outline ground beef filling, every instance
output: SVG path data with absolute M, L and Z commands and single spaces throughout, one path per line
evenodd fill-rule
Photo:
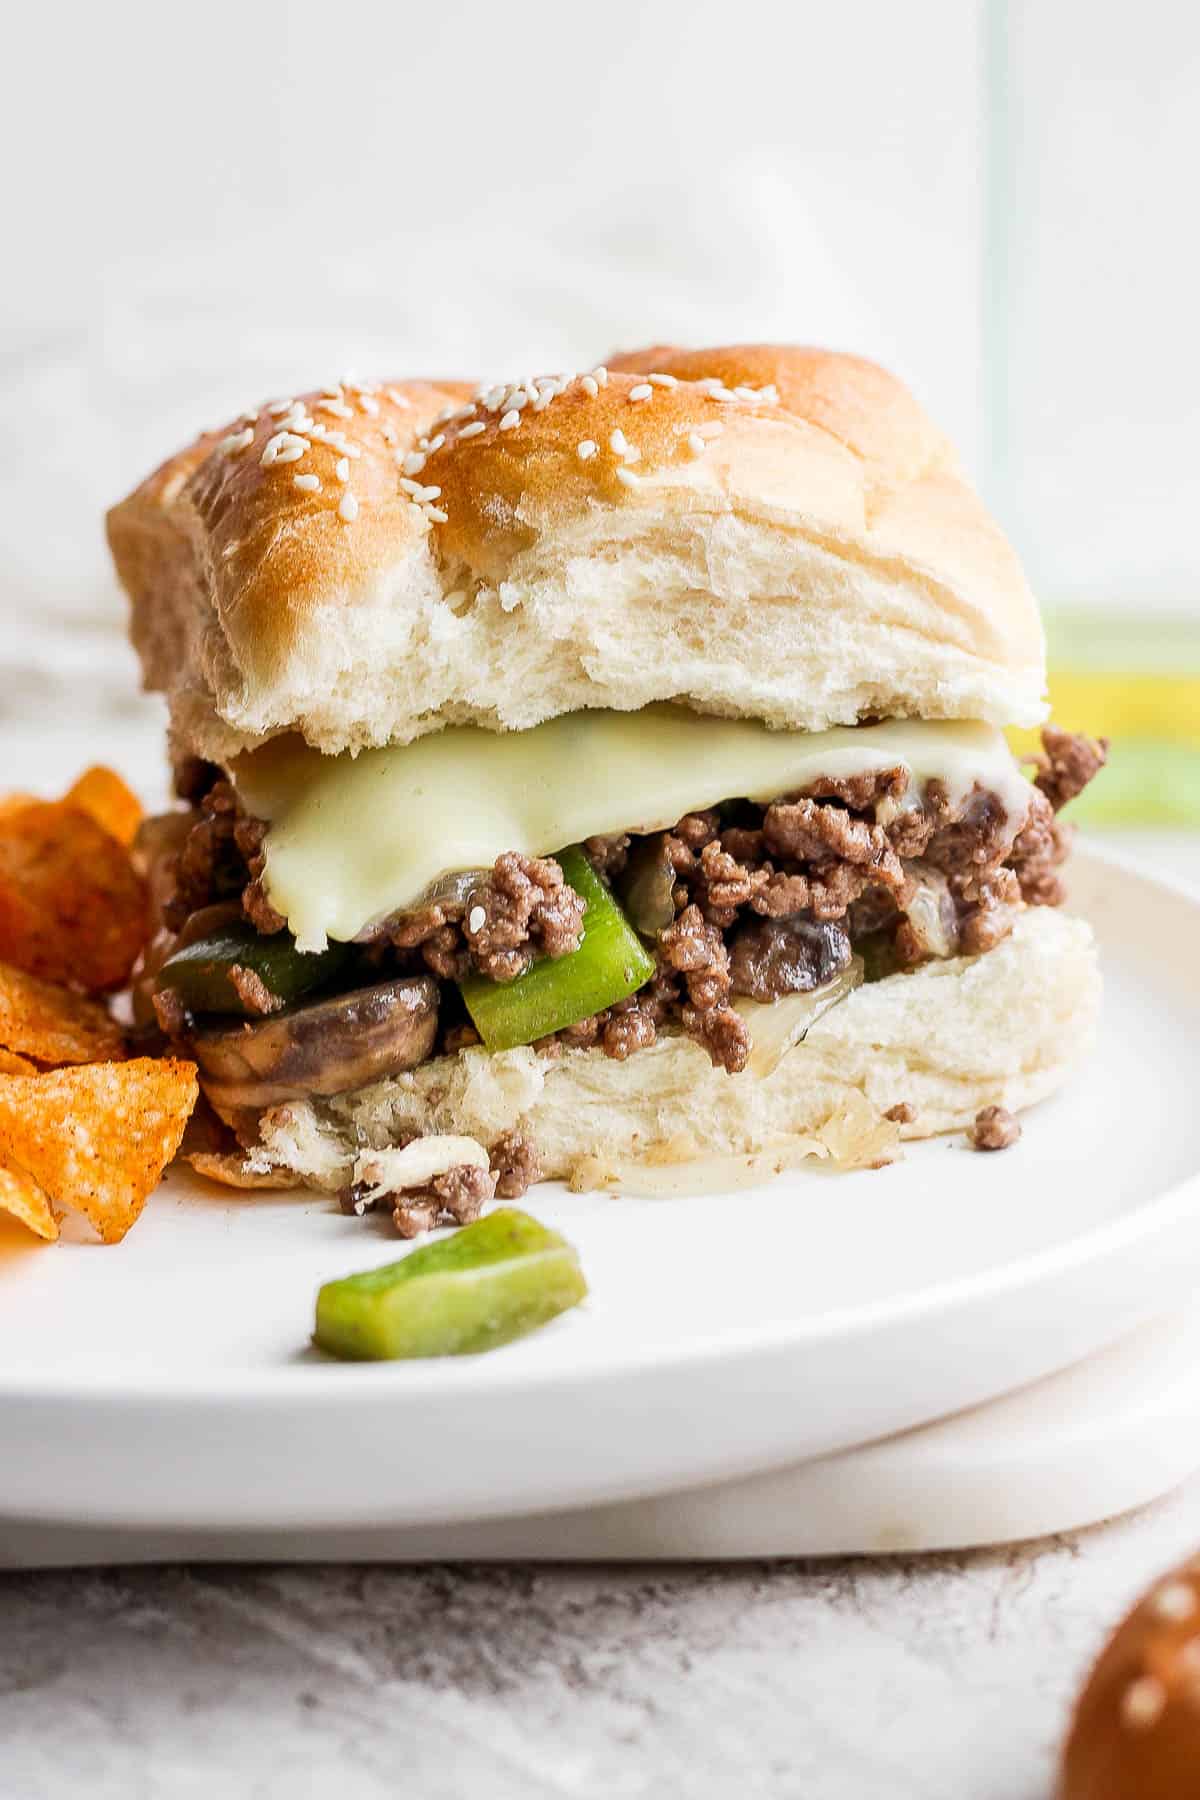
M 639 993 L 536 1044 L 546 1057 L 593 1046 L 619 1061 L 654 1043 L 663 1025 L 679 1027 L 705 1048 L 714 1064 L 736 1074 L 749 1060 L 750 1032 L 733 1002 L 738 995 L 765 1002 L 823 985 L 861 949 L 875 972 L 915 966 L 931 956 L 989 951 L 1008 934 L 1022 904 L 1057 905 L 1064 898 L 1060 872 L 1070 841 L 1057 816 L 1104 764 L 1106 744 L 1047 727 L 1027 815 L 1013 821 L 996 794 L 977 789 L 957 804 L 938 780 L 910 796 L 907 772 L 898 767 L 845 780 L 827 779 L 767 805 L 739 802 L 686 815 L 667 832 L 588 839 L 584 850 L 620 896 L 633 857 L 657 859 L 665 884 L 667 919 L 655 936 L 656 975 Z M 507 852 L 471 886 L 382 924 L 362 950 L 370 980 L 427 971 L 450 985 L 472 972 L 500 982 L 515 979 L 538 957 L 568 955 L 581 941 L 584 909 L 555 860 Z M 284 926 L 263 892 L 263 824 L 240 813 L 231 784 L 190 764 L 178 785 L 196 809 L 196 821 L 177 854 L 164 923 L 176 930 L 198 908 L 236 899 L 257 930 L 271 934 Z M 438 1049 L 451 1053 L 479 1041 L 452 987 L 446 997 Z M 510 1162 L 493 1165 L 500 1194 L 515 1198 L 533 1178 L 531 1153 L 513 1151 Z M 460 1210 L 475 1202 L 472 1193 L 432 1194 L 413 1204 Z

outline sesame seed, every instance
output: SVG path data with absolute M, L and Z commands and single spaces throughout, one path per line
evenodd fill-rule
M 293 485 L 298 489 L 309 492 L 315 492 L 321 489 L 320 477 L 312 473 L 293 475 Z
M 360 408 L 371 417 L 378 416 L 380 412 L 379 402 L 370 394 L 362 390 L 357 395 Z
M 663 373 L 652 373 L 647 375 L 646 380 L 654 385 L 666 388 L 672 388 L 678 385 L 678 379 L 671 375 Z
M 483 907 L 478 905 L 471 909 L 467 922 L 467 928 L 473 934 L 478 933 L 486 922 L 486 913 Z
M 707 448 L 706 439 L 697 432 L 693 432 L 688 435 L 687 442 L 690 449 L 695 456 L 701 456 Z
M 388 399 L 395 405 L 403 409 L 411 409 L 411 401 L 394 387 L 389 387 L 384 390 Z
M 299 438 L 287 430 L 280 429 L 269 439 L 264 447 L 260 460 L 261 466 L 267 467 L 277 462 L 289 463 L 297 460 L 307 452 L 309 445 L 303 438 Z
M 468 439 L 482 433 L 486 428 L 485 422 L 477 420 L 463 426 L 458 434 L 458 439 Z
M 606 367 L 602 365 L 598 365 L 590 373 L 600 387 L 606 387 L 608 383 L 608 372 Z
M 350 475 L 350 468 L 349 461 L 346 457 L 342 457 L 335 466 L 335 476 L 340 483 L 344 483 L 348 482 Z
M 265 410 L 273 417 L 279 417 L 291 410 L 296 403 L 291 397 L 286 399 L 280 399 L 267 403 Z
M 352 491 L 348 489 L 343 493 L 339 503 L 338 510 L 340 517 L 347 522 L 351 522 L 356 519 L 359 509 L 358 501 Z
M 323 396 L 336 399 L 341 399 L 343 390 L 340 384 L 323 386 L 320 391 Z
M 448 517 L 446 512 L 434 506 L 429 506 L 425 508 L 425 517 L 429 520 L 438 523 L 447 523 Z
M 400 483 L 401 489 L 414 498 L 419 498 L 423 490 L 420 483 L 409 477 L 402 477 Z
M 331 398 L 327 397 L 318 402 L 319 409 L 334 416 L 342 418 L 353 418 L 352 408 L 339 398 Z
M 1152 1610 L 1161 1619 L 1172 1622 L 1181 1622 L 1191 1617 L 1197 1610 L 1196 1596 L 1191 1586 L 1186 1581 L 1171 1581 L 1158 1588 L 1151 1597 Z
M 615 471 L 617 479 L 626 487 L 633 488 L 639 484 L 639 477 L 631 470 L 625 467 L 620 467 Z
M 629 446 L 624 434 L 620 428 L 615 428 L 609 438 L 609 447 L 615 454 L 623 456 L 627 454 Z
M 577 456 L 582 461 L 589 460 L 598 453 L 598 445 L 594 440 L 586 439 L 580 441 L 577 446 Z
M 233 433 L 223 439 L 218 448 L 227 455 L 234 455 L 238 454 L 252 443 L 254 438 L 254 430 L 249 426 L 239 432 Z
M 599 385 L 593 376 L 587 374 L 582 378 L 581 385 L 590 398 L 594 398 L 598 395 L 599 389 Z
M 499 430 L 504 431 L 516 428 L 520 422 L 520 411 L 511 407 L 501 418 L 499 424 Z
M 405 476 L 414 477 L 422 472 L 426 459 L 424 454 L 420 452 L 412 452 L 405 456 L 402 465 Z
M 1162 1682 L 1152 1676 L 1145 1676 L 1136 1680 L 1127 1687 L 1121 1699 L 1121 1716 L 1124 1723 L 1134 1730 L 1148 1729 L 1158 1721 L 1165 1709 L 1167 1702 L 1167 1692 Z
M 638 402 L 650 399 L 653 394 L 653 387 L 648 383 L 641 383 L 631 389 L 628 397 L 631 402 Z
M 426 441 L 424 446 L 428 454 L 432 454 L 438 451 L 446 442 L 444 434 L 439 432 L 434 438 Z

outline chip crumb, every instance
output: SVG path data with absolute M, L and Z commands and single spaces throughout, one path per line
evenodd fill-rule
M 888 1109 L 883 1115 L 886 1120 L 893 1123 L 902 1124 L 912 1123 L 915 1119 L 916 1113 L 912 1105 L 906 1102 L 900 1102 Z
M 967 1135 L 970 1142 L 975 1149 L 983 1151 L 998 1151 L 1012 1146 L 1019 1140 L 1022 1130 L 1019 1120 L 1004 1107 L 993 1105 L 980 1109 Z

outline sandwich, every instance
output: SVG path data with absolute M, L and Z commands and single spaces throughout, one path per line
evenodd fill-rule
M 622 1171 L 780 1166 L 794 1150 L 855 1164 L 886 1159 L 891 1142 L 969 1126 L 983 1108 L 1024 1109 L 1058 1088 L 1093 1037 L 1100 985 L 1090 928 L 1060 910 L 1068 838 L 1058 813 L 1103 764 L 1104 744 L 1049 729 L 1028 772 L 1013 758 L 1004 731 L 1044 720 L 1044 644 L 1038 609 L 1015 554 L 964 476 L 952 447 L 901 383 L 868 361 L 818 350 L 760 345 L 686 351 L 657 345 L 592 370 L 478 387 L 453 381 L 343 382 L 252 410 L 168 461 L 109 513 L 108 532 L 147 686 L 166 693 L 178 807 L 144 826 L 139 849 L 159 923 L 134 989 L 141 1024 L 193 1057 L 227 1138 L 225 1178 L 325 1189 L 357 1211 L 386 1200 L 403 1232 L 470 1215 L 494 1192 L 513 1197 L 539 1176 L 599 1185 Z

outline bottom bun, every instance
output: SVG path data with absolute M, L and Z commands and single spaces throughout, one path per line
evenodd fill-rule
M 985 955 L 935 963 L 861 987 L 819 1020 L 768 1076 L 727 1075 L 690 1039 L 669 1035 L 621 1062 L 594 1050 L 568 1050 L 553 1060 L 526 1047 L 496 1054 L 473 1048 L 353 1092 L 320 1100 L 287 1102 L 263 1114 L 252 1167 L 287 1170 L 307 1185 L 333 1191 L 348 1184 L 357 1155 L 420 1134 L 469 1135 L 488 1147 L 516 1128 L 531 1136 L 545 1177 L 575 1178 L 577 1185 L 600 1185 L 605 1172 L 631 1159 L 658 1165 L 717 1155 L 745 1156 L 804 1147 L 848 1161 L 870 1161 L 890 1137 L 918 1138 L 965 1126 L 988 1104 L 1018 1111 L 1055 1091 L 1093 1040 L 1101 984 L 1092 934 L 1086 923 L 1048 909 L 1026 910 L 1008 939 Z M 879 1130 L 886 1112 L 901 1105 L 912 1110 L 904 1124 Z

